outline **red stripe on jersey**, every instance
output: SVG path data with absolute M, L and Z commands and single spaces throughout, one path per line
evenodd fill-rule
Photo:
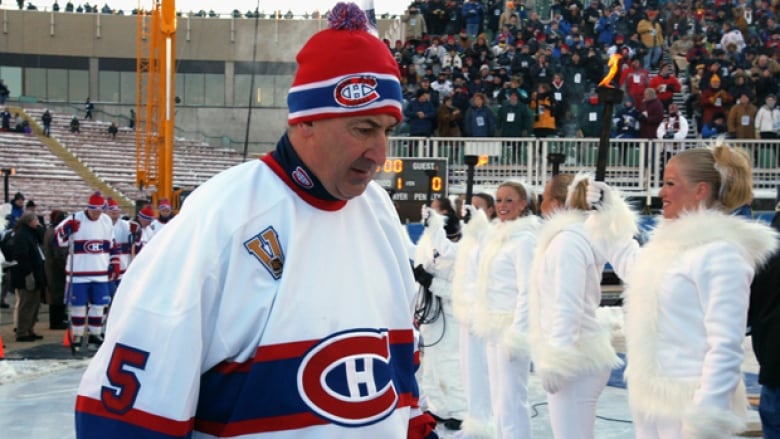
M 218 364 L 214 369 L 218 373 L 228 374 L 238 372 L 248 373 L 253 363 L 258 362 L 274 361 L 301 357 L 317 342 L 309 340 L 303 341 L 262 346 L 258 347 L 253 359 L 240 363 L 234 362 Z
M 391 344 L 401 344 L 414 343 L 414 332 L 411 330 L 390 330 L 388 336 L 389 334 L 389 340 Z
M 76 403 L 76 410 L 88 414 L 119 421 L 140 427 L 149 430 L 168 435 L 178 437 L 183 437 L 192 431 L 194 421 L 193 417 L 185 421 L 179 421 L 167 418 L 136 409 L 132 409 L 121 415 L 116 414 L 105 409 L 104 405 L 98 400 L 84 396 L 78 395 Z
M 273 158 L 273 154 L 267 154 L 259 159 L 267 164 L 272 171 L 289 187 L 302 199 L 312 206 L 319 209 L 327 211 L 335 211 L 340 209 L 345 206 L 347 202 L 344 200 L 338 200 L 334 201 L 324 200 L 313 196 L 297 185 L 290 177 L 281 165 Z

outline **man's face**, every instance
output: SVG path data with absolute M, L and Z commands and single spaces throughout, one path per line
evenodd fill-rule
M 111 219 L 113 223 L 117 222 L 121 215 L 121 211 L 119 210 L 107 210 L 106 212 L 107 214 Z
M 329 193 L 338 199 L 347 200 L 362 194 L 373 177 L 378 166 L 384 164 L 386 158 L 388 136 L 397 123 L 395 118 L 386 114 L 327 119 L 311 122 L 310 126 L 304 127 L 303 142 L 299 152 L 303 158 L 308 158 L 307 163 Z
M 91 209 L 86 209 L 86 214 L 89 219 L 93 221 L 95 221 L 99 218 L 103 211 L 99 210 Z
M 171 214 L 172 213 L 171 209 L 165 208 L 164 207 L 158 209 L 161 216 L 164 217 L 169 217 Z
M 15 205 L 21 208 L 22 207 L 24 207 L 25 200 L 22 198 L 20 199 L 15 199 L 14 202 Z

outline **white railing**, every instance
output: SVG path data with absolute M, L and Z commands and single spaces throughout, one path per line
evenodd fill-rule
M 572 173 L 584 171 L 594 172 L 597 160 L 599 139 L 593 138 L 451 138 L 391 137 L 387 156 L 430 158 L 448 158 L 449 187 L 451 193 L 465 193 L 466 174 L 465 155 L 488 155 L 488 163 L 475 169 L 475 186 L 484 190 L 491 190 L 507 179 L 520 179 L 540 190 L 552 174 L 552 167 L 548 160 L 548 153 L 565 153 L 565 160 L 560 166 L 560 172 Z M 660 188 L 662 171 L 668 159 L 681 150 L 712 145 L 714 141 L 710 139 L 658 140 L 634 139 L 611 139 L 606 172 L 606 180 L 610 185 L 634 196 L 655 196 Z M 780 140 L 750 140 L 726 139 L 727 144 L 744 148 L 753 160 L 754 191 L 756 198 L 775 198 L 776 189 L 780 181 Z

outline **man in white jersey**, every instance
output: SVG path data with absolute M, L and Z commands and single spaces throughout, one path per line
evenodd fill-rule
M 159 230 L 159 228 L 154 217 L 154 212 L 151 205 L 148 204 L 139 210 L 136 217 L 137 221 L 141 228 L 139 241 L 136 246 L 136 253 L 142 249 Z
M 132 247 L 140 238 L 140 225 L 136 222 L 124 220 L 120 217 L 122 213 L 118 204 L 115 200 L 109 197 L 107 200 L 107 206 L 106 213 L 111 219 L 113 224 L 114 238 L 115 245 L 111 253 L 111 259 L 109 271 L 109 275 L 111 296 L 113 296 L 130 262 L 133 251 Z
M 179 214 L 133 261 L 121 282 L 107 325 L 106 339 L 83 376 L 76 404 L 76 438 L 146 439 L 151 438 L 427 438 L 435 437 L 435 422 L 419 410 L 416 380 L 416 337 L 412 320 L 414 280 L 398 216 L 388 196 L 371 178 L 386 159 L 387 136 L 402 119 L 402 98 L 399 69 L 387 46 L 367 31 L 365 14 L 354 4 L 339 3 L 332 9 L 328 28 L 313 35 L 297 55 L 298 67 L 288 98 L 288 128 L 273 152 L 220 173 L 194 191 Z
M 112 220 L 103 213 L 105 200 L 100 193 L 96 192 L 89 199 L 86 209 L 69 216 L 57 226 L 55 233 L 59 247 L 69 247 L 69 253 L 66 268 L 68 283 L 66 290 L 69 308 L 74 350 L 80 350 L 83 344 L 83 337 L 88 333 L 88 350 L 96 350 L 102 342 L 103 313 L 110 300 L 109 280 L 110 254 L 114 245 Z

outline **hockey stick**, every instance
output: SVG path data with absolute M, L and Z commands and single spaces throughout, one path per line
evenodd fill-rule
M 66 302 L 68 306 L 68 328 L 67 335 L 72 356 L 76 356 L 76 348 L 74 344 L 74 337 L 72 313 L 72 302 L 73 280 L 73 268 L 74 264 L 73 260 L 75 251 L 75 246 L 72 233 L 68 239 L 68 263 L 69 267 L 68 272 L 68 282 Z M 71 215 L 71 220 L 75 222 L 75 213 Z

